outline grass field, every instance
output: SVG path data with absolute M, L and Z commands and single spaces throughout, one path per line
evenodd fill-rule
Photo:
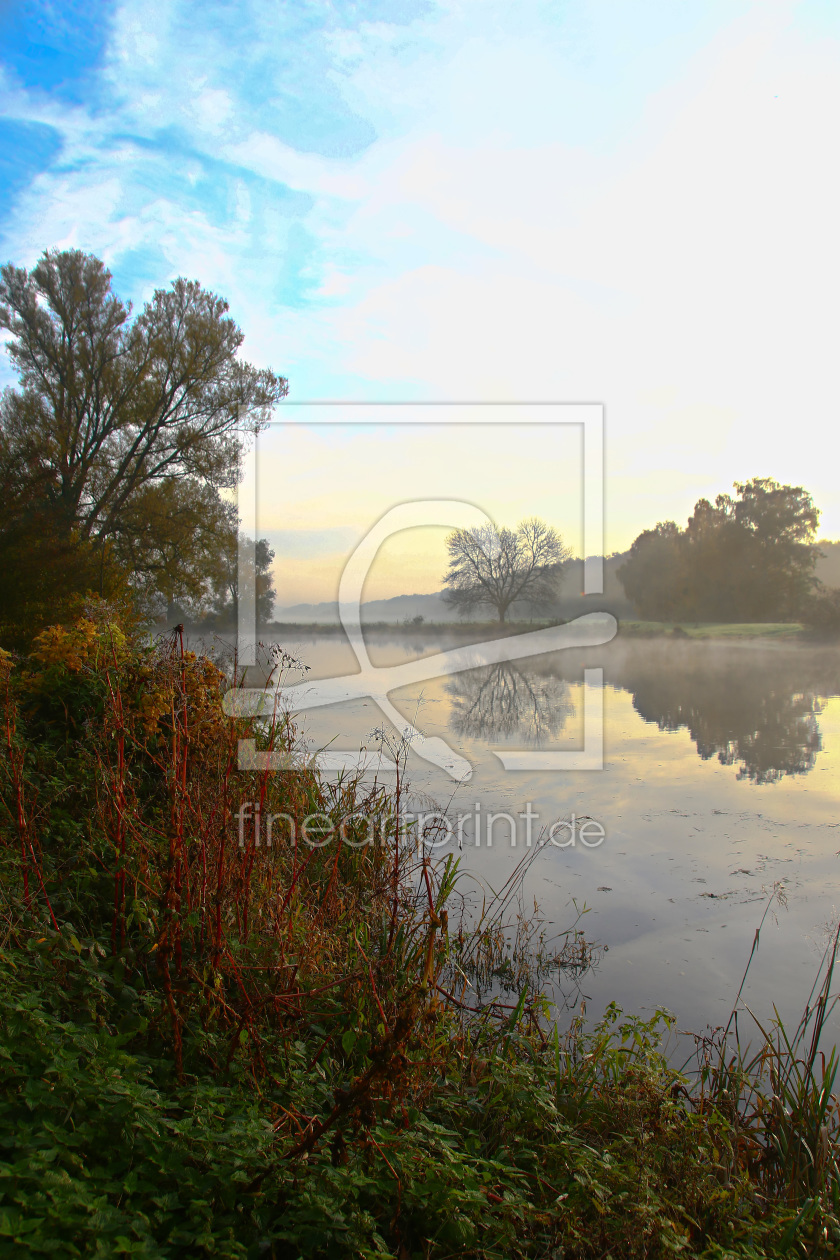
M 797 639 L 805 633 L 805 627 L 799 623 L 686 623 L 639 621 L 621 621 L 619 631 L 621 636 L 650 637 L 664 635 L 697 639 Z

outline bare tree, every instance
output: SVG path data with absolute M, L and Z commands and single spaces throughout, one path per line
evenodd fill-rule
M 445 583 L 444 599 L 462 615 L 482 606 L 490 606 L 496 613 L 500 623 L 504 623 L 511 605 L 518 601 L 526 601 L 537 606 L 545 606 L 556 598 L 564 565 L 572 556 L 556 530 L 535 517 L 520 523 L 516 530 L 504 528 L 498 530 L 492 525 L 454 531 L 446 540 L 450 561 Z

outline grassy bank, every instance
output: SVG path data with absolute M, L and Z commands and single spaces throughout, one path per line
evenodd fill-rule
M 763 641 L 778 640 L 794 640 L 804 637 L 805 627 L 799 623 L 686 623 L 639 621 L 629 621 L 621 620 L 619 635 L 627 637 L 655 637 L 665 635 L 672 637 L 684 637 L 694 639 L 759 639 Z
M 409 841 L 396 843 L 400 792 L 350 780 L 331 785 L 312 771 L 238 772 L 237 740 L 245 736 L 277 751 L 295 751 L 295 730 L 280 718 L 268 734 L 222 716 L 220 700 L 229 682 L 211 662 L 184 651 L 179 637 L 144 644 L 94 608 L 72 628 L 47 631 L 26 659 L 1 658 L 4 752 L 0 822 L 0 1256 L 477 1257 L 834 1256 L 840 1246 L 840 1190 L 833 1060 L 820 1061 L 818 1030 L 829 1004 L 830 970 L 790 1048 L 770 1029 L 749 1063 L 730 1041 L 703 1042 L 696 1077 L 681 1077 L 659 1053 L 669 1017 L 640 1021 L 612 1007 L 599 1028 L 556 1028 L 526 953 L 508 947 L 502 897 L 471 930 L 448 920 L 459 872 L 452 861 L 432 866 Z M 558 943 L 554 966 L 575 966 L 575 940 Z M 259 805 L 262 844 L 249 823 Z M 268 815 L 275 815 L 272 846 L 266 846 Z
M 687 623 L 628 620 L 619 618 L 618 637 L 650 638 L 664 636 L 697 639 L 749 639 L 793 641 L 805 638 L 808 632 L 802 623 Z M 562 624 L 560 620 L 510 621 L 501 626 L 498 621 L 424 622 L 420 625 L 381 622 L 365 623 L 365 629 L 421 638 L 428 633 L 437 638 L 442 634 L 475 640 L 518 634 Z M 344 632 L 342 626 L 318 623 L 296 624 L 278 624 L 265 629 L 265 636 L 290 637 L 331 634 L 341 636 Z
M 377 621 L 373 622 L 363 621 L 365 631 L 386 631 L 402 635 L 421 636 L 430 633 L 435 636 L 445 634 L 475 638 L 500 637 L 520 633 L 564 623 L 557 619 L 500 622 L 496 620 L 472 621 L 424 621 L 418 624 L 409 621 L 393 622 Z M 327 623 L 274 623 L 266 629 L 266 635 L 335 634 L 341 635 L 345 633 L 342 625 Z

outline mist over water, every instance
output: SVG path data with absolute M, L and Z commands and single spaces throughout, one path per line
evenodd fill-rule
M 576 905 L 590 907 L 582 923 L 588 939 L 605 947 L 595 968 L 566 987 L 566 1002 L 596 1016 L 610 1000 L 641 1013 L 663 1004 L 676 1013 L 681 1028 L 698 1030 L 727 1021 L 767 896 L 779 882 L 787 905 L 766 922 L 743 998 L 755 1012 L 797 1014 L 805 1004 L 828 929 L 840 911 L 840 832 L 837 807 L 840 784 L 840 652 L 833 648 L 777 643 L 620 638 L 606 647 L 573 650 L 461 672 L 391 693 L 398 711 L 426 735 L 440 737 L 475 767 L 470 781 L 460 785 L 412 753 L 407 769 L 416 809 L 440 808 L 461 819 L 463 885 L 477 896 L 502 885 L 526 850 L 524 810 L 533 812 L 532 840 L 558 819 L 594 818 L 606 836 L 597 848 L 544 846 L 529 869 L 522 896 L 528 911 L 536 899 L 553 932 L 572 924 Z M 583 670 L 604 669 L 604 771 L 505 771 L 494 750 L 573 749 L 583 747 Z M 311 748 L 375 749 L 384 719 L 370 698 L 301 713 L 298 720 Z M 399 664 L 464 643 L 446 632 L 369 631 L 369 653 L 376 667 Z M 297 640 L 287 634 L 282 646 L 310 667 L 309 679 L 355 672 L 352 650 L 340 636 L 305 633 Z M 506 813 L 515 823 L 494 825 L 488 846 L 487 816 Z M 455 840 L 441 852 L 459 851 Z

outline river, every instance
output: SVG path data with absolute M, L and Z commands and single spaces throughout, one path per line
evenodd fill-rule
M 459 783 L 443 770 L 410 753 L 408 771 L 417 810 L 445 809 L 454 822 L 452 839 L 438 852 L 460 852 L 464 888 L 479 896 L 502 885 L 528 848 L 556 824 L 553 843 L 543 843 L 524 880 L 523 903 L 527 911 L 536 900 L 552 932 L 574 921 L 576 906 L 589 908 L 580 925 L 596 948 L 596 965 L 557 988 L 558 1001 L 596 1018 L 610 1000 L 644 1016 L 665 1005 L 685 1030 L 702 1031 L 727 1020 L 768 897 L 776 885 L 782 894 L 765 923 L 742 998 L 758 1013 L 771 1016 L 774 1002 L 787 1019 L 804 1007 L 825 941 L 840 912 L 840 650 L 780 642 L 623 639 L 620 633 L 607 647 L 576 649 L 449 674 L 397 689 L 390 696 L 398 711 L 427 737 L 437 737 L 474 767 L 469 781 Z M 300 724 L 311 748 L 376 749 L 376 730 L 388 725 L 371 697 L 300 713 Z M 568 751 L 584 747 L 584 668 L 603 670 L 603 769 L 504 768 L 499 754 Z M 371 629 L 366 636 L 372 663 L 378 667 L 399 665 L 463 643 L 445 632 Z M 309 667 L 309 681 L 355 672 L 356 664 L 348 643 L 334 634 L 286 634 L 282 646 Z M 590 820 L 586 845 L 579 834 L 582 821 Z M 487 836 L 490 813 L 509 815 L 495 821 Z M 578 830 L 570 844 L 572 815 Z

